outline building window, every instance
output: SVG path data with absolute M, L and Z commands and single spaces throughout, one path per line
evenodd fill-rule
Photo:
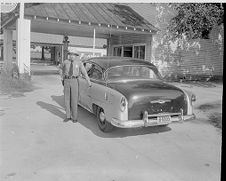
M 126 57 L 133 57 L 133 47 L 131 46 L 124 46 L 123 49 L 123 56 Z
M 143 45 L 141 46 L 134 46 L 134 58 L 143 59 L 145 59 L 145 46 Z
M 113 55 L 116 56 L 121 56 L 122 54 L 122 47 L 114 47 L 114 50 Z
M 113 56 L 130 57 L 141 59 L 145 60 L 145 45 L 126 45 L 122 46 L 117 46 L 113 48 Z

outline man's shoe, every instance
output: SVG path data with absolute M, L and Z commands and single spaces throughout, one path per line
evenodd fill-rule
M 72 122 L 75 123 L 77 122 L 77 120 L 73 119 L 72 118 Z
M 65 122 L 67 122 L 72 119 L 70 118 L 66 118 L 62 121 Z

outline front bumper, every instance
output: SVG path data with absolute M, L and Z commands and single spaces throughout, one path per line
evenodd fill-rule
M 143 120 L 121 120 L 114 118 L 112 118 L 111 123 L 113 125 L 116 127 L 125 128 L 130 128 L 145 127 L 154 126 L 167 125 L 173 122 L 178 122 L 190 120 L 195 118 L 195 116 L 194 114 L 190 115 L 186 115 L 182 116 L 182 115 L 173 116 L 169 115 L 171 116 L 170 120 L 162 122 L 159 122 L 155 117 L 161 116 L 165 116 L 163 114 L 160 114 L 156 115 L 152 115 L 152 118 L 150 118 L 147 120 L 141 119 Z M 168 117 L 168 114 L 167 115 Z

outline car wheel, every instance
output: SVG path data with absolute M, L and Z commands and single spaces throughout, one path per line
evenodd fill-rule
M 113 125 L 106 120 L 105 114 L 103 109 L 99 107 L 98 106 L 97 113 L 97 117 L 98 125 L 101 131 L 106 132 L 111 132 L 114 127 Z

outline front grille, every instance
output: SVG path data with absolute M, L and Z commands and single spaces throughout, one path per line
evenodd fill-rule
M 187 102 L 184 98 L 184 95 L 182 95 L 174 99 L 169 102 L 162 103 L 151 103 L 152 100 L 147 98 L 143 100 L 140 100 L 140 101 L 133 104 L 132 107 L 128 106 L 130 107 L 128 113 L 129 113 L 128 116 L 129 120 L 133 120 L 142 119 L 142 116 L 144 111 L 148 111 L 149 116 L 150 114 L 169 113 L 180 113 L 181 109 L 183 109 L 183 112 L 185 116 L 187 113 Z

